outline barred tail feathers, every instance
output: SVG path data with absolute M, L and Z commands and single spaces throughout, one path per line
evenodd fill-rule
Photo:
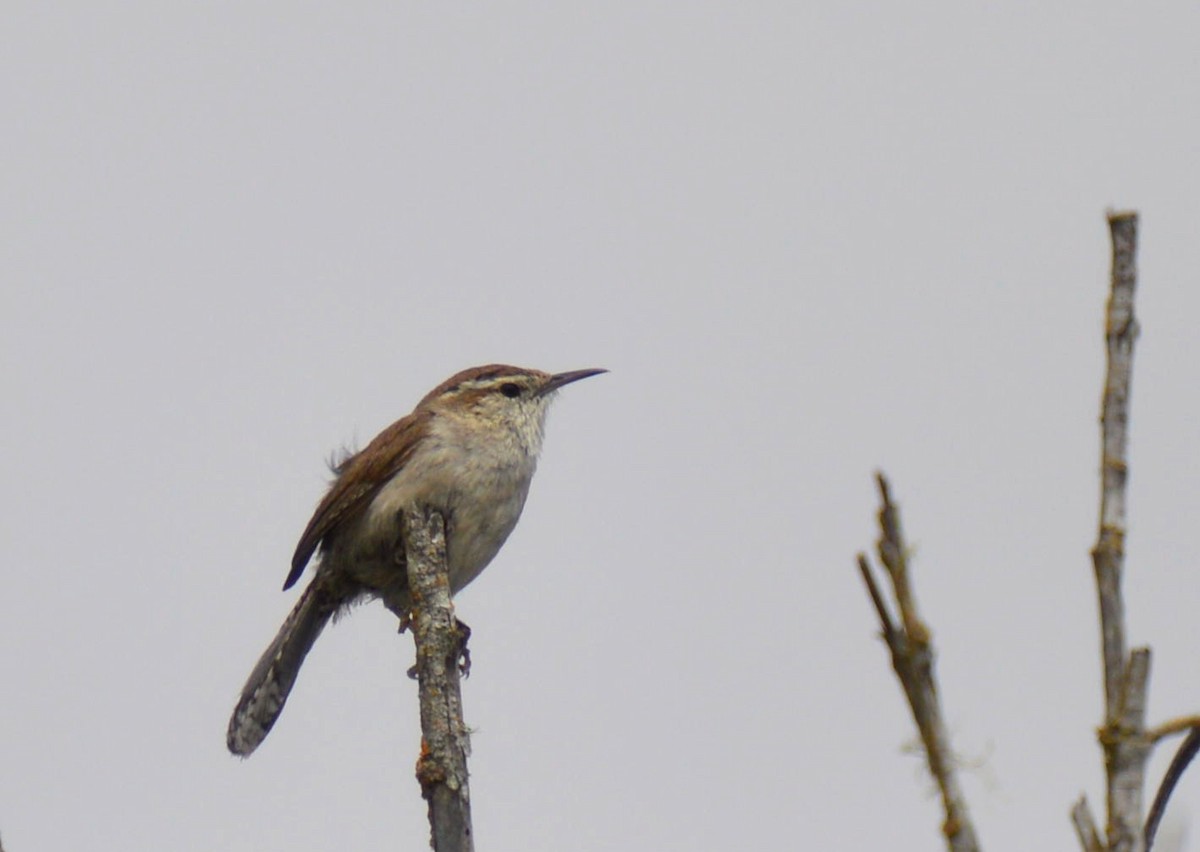
M 275 638 L 256 664 L 246 683 L 230 720 L 227 733 L 227 746 L 233 754 L 246 758 L 259 746 L 279 717 L 305 657 L 338 607 L 337 602 L 322 588 L 319 579 L 311 583 L 284 622 Z

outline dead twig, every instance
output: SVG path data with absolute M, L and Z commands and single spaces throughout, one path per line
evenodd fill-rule
M 1175 787 L 1186 770 L 1200 750 L 1200 728 L 1193 727 L 1181 745 L 1168 768 L 1156 794 L 1149 812 L 1144 829 L 1144 842 L 1146 852 L 1150 852 L 1160 823 Z
M 1146 737 L 1151 743 L 1156 745 L 1164 739 L 1173 736 L 1189 732 L 1200 727 L 1200 716 L 1190 715 L 1169 720 L 1150 729 L 1146 733 Z
M 1081 844 L 1085 852 L 1104 852 L 1104 845 L 1085 798 L 1081 797 L 1072 808 L 1071 817 Z
M 1105 325 L 1107 362 L 1101 410 L 1101 490 L 1098 540 L 1092 552 L 1099 606 L 1105 694 L 1105 715 L 1098 737 L 1104 751 L 1107 780 L 1107 849 L 1111 852 L 1138 852 L 1142 843 L 1142 802 L 1145 769 L 1150 747 L 1145 730 L 1145 704 L 1151 657 L 1148 647 L 1128 652 L 1121 585 L 1124 566 L 1124 543 L 1127 527 L 1128 432 L 1133 353 L 1139 330 L 1133 307 L 1137 280 L 1136 272 L 1137 214 L 1130 212 L 1109 212 L 1108 219 L 1113 248 L 1111 286 Z
M 887 479 L 881 473 L 876 476 L 881 498 L 881 508 L 878 516 L 881 530 L 877 551 L 889 577 L 899 614 L 899 627 L 892 619 L 866 556 L 859 553 L 858 566 L 880 621 L 882 634 L 891 654 L 892 664 L 906 696 L 918 729 L 929 769 L 940 790 L 945 816 L 942 829 L 950 852 L 977 852 L 979 846 L 963 792 L 958 784 L 955 761 L 942 715 L 934 670 L 934 655 L 930 632 L 919 616 L 908 570 L 908 550 L 902 534 L 897 506 L 893 503 Z

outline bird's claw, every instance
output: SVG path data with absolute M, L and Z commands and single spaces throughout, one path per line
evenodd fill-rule
M 460 620 L 455 619 L 456 653 L 454 658 L 460 675 L 464 678 L 469 677 L 471 666 L 471 658 L 468 643 L 471 633 L 470 627 Z M 409 679 L 418 680 L 418 665 L 415 664 L 408 669 L 406 673 Z M 399 632 L 403 633 L 411 623 L 411 619 L 406 616 L 401 618 L 400 628 Z
M 471 658 L 468 643 L 471 633 L 470 627 L 462 621 L 456 618 L 455 621 L 456 635 L 458 639 L 457 655 L 456 655 L 459 672 L 463 678 L 469 677 L 471 666 Z

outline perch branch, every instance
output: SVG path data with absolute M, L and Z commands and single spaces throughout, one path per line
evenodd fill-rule
M 858 566 L 880 621 L 883 638 L 889 649 L 894 669 L 903 689 L 918 728 L 930 772 L 940 790 L 945 816 L 942 829 L 950 852 L 978 852 L 979 846 L 964 795 L 957 780 L 955 761 L 941 711 L 934 669 L 934 655 L 930 632 L 919 616 L 908 572 L 908 552 L 901 529 L 898 509 L 892 501 L 888 482 L 882 474 L 876 474 L 882 506 L 878 516 L 881 532 L 877 545 L 878 553 L 890 579 L 899 615 L 899 628 L 893 621 L 866 556 L 858 555 Z
M 431 845 L 435 852 L 473 852 L 473 844 L 467 764 L 469 733 L 463 720 L 458 664 L 463 644 L 452 604 L 447 570 L 444 519 L 436 510 L 416 506 L 404 514 L 408 583 L 412 599 L 412 627 L 416 646 L 422 740 L 416 774 L 428 806 L 431 829 Z
M 1111 293 L 1107 304 L 1105 330 L 1107 362 L 1101 412 L 1101 490 L 1098 540 L 1092 552 L 1098 595 L 1104 676 L 1105 712 L 1099 738 L 1104 751 L 1107 780 L 1107 849 L 1111 852 L 1138 852 L 1142 843 L 1141 824 L 1145 766 L 1150 747 L 1145 732 L 1146 691 L 1150 667 L 1150 650 L 1143 647 L 1127 653 L 1122 590 L 1128 469 L 1127 448 L 1133 352 L 1139 328 L 1135 317 L 1137 214 L 1130 212 L 1109 212 L 1108 219 L 1112 243 Z
M 1107 365 L 1101 412 L 1102 441 L 1101 450 L 1101 470 L 1102 482 L 1098 541 L 1092 555 L 1099 590 L 1107 722 L 1114 723 L 1118 710 L 1126 661 L 1123 602 L 1120 585 L 1123 567 L 1126 524 L 1127 444 L 1133 349 L 1138 332 L 1134 309 L 1136 274 L 1134 259 L 1136 249 L 1137 219 L 1135 214 L 1110 213 L 1108 218 L 1113 248 L 1111 291 L 1106 313 Z

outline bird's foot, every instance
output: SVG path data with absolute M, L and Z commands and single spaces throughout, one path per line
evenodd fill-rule
M 464 622 L 456 618 L 455 625 L 457 640 L 457 652 L 456 659 L 460 673 L 464 678 L 469 677 L 471 666 L 471 659 L 468 644 L 471 633 L 470 627 Z

